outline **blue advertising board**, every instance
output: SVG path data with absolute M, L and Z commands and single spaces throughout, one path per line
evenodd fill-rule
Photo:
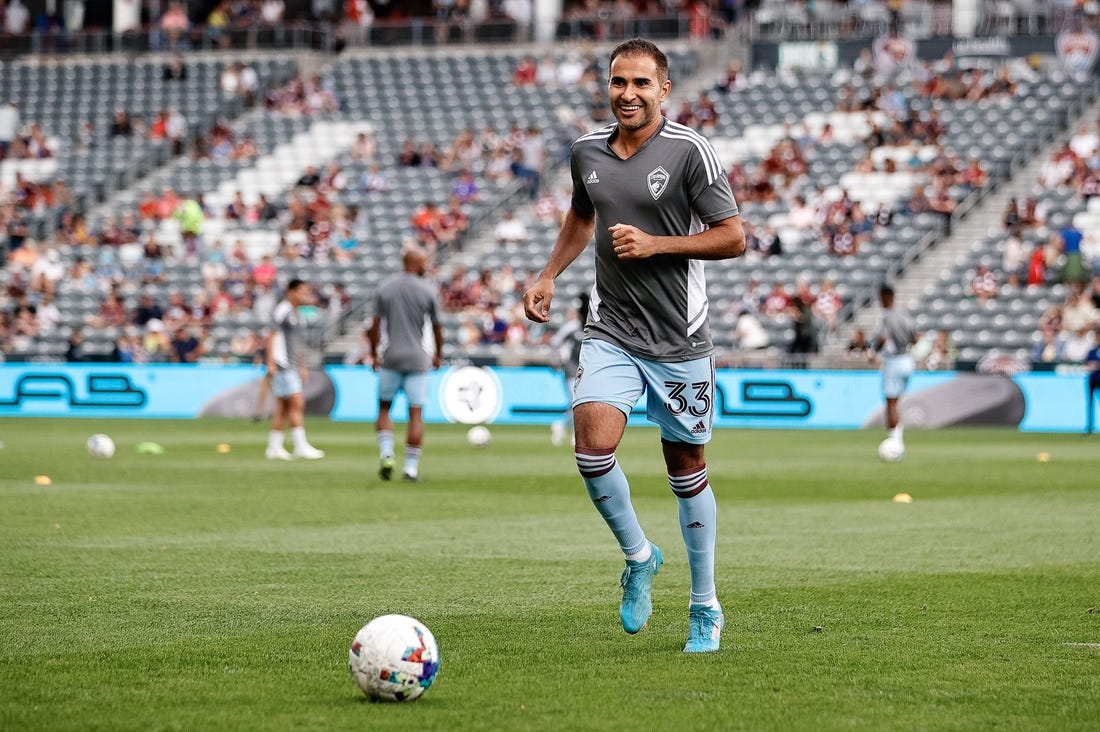
M 216 416 L 248 417 L 254 412 L 262 371 L 250 366 L 75 364 L 8 364 L 0 367 L 0 416 L 188 418 Z M 1009 377 L 944 372 L 916 373 L 900 406 L 908 426 L 932 428 L 956 425 L 1005 425 L 1028 431 L 1083 431 L 1085 423 L 1085 378 L 1082 374 L 1027 373 Z M 871 371 L 752 370 L 718 370 L 715 399 L 715 427 L 723 428 L 857 429 L 881 423 L 880 375 Z M 561 373 L 547 367 L 445 368 L 431 374 L 427 421 L 491 422 L 501 424 L 547 424 L 563 416 L 569 404 L 568 388 Z M 310 374 L 305 390 L 308 413 L 348 421 L 372 421 L 377 417 L 378 375 L 364 367 L 333 366 Z M 400 395 L 394 405 L 394 417 L 404 419 L 408 407 Z M 632 423 L 645 423 L 644 399 L 631 416 Z

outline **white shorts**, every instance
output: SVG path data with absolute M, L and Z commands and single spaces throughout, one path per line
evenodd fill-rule
M 883 395 L 889 399 L 899 398 L 905 391 L 908 381 L 914 370 L 914 359 L 908 354 L 888 356 L 883 357 L 881 369 L 883 381 Z
M 272 378 L 271 385 L 272 393 L 277 397 L 283 399 L 289 398 L 295 394 L 302 392 L 303 388 L 302 381 L 299 373 L 295 370 L 278 370 Z

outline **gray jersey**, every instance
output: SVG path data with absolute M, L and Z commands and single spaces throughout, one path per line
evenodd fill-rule
M 916 330 L 907 315 L 892 308 L 884 310 L 880 323 L 871 340 L 872 345 L 877 344 L 882 340 L 882 344 L 878 351 L 882 354 L 888 356 L 905 354 L 915 337 Z
M 573 207 L 581 216 L 595 214 L 596 276 L 589 319 L 589 336 L 607 340 L 638 356 L 657 361 L 675 362 L 705 357 L 714 351 L 707 322 L 708 308 L 703 261 L 668 255 L 624 262 L 615 256 L 609 227 L 619 223 L 633 225 L 654 236 L 686 236 L 702 232 L 706 225 L 740 214 L 718 157 L 707 139 L 688 127 L 664 120 L 656 133 L 624 161 L 609 147 L 618 126 L 613 124 L 577 138 L 572 147 Z
M 275 334 L 272 345 L 272 358 L 277 370 L 293 370 L 298 368 L 304 343 L 299 312 L 288 300 L 282 300 L 273 310 L 271 321 L 271 327 Z
M 380 357 L 382 366 L 387 369 L 404 372 L 422 372 L 431 369 L 431 357 L 434 352 L 434 340 L 430 327 L 439 323 L 439 307 L 437 294 L 433 287 L 421 277 L 408 273 L 403 273 L 384 284 L 377 293 L 374 302 L 374 315 L 382 320 L 381 330 L 382 340 Z

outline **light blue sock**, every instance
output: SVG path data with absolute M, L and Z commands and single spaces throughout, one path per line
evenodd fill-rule
M 593 450 L 576 448 L 575 459 L 589 496 L 611 530 L 625 555 L 638 554 L 647 544 L 647 540 L 637 518 L 630 499 L 629 482 L 617 462 L 613 450 Z
M 716 501 L 707 479 L 706 465 L 668 474 L 669 485 L 677 498 L 681 528 L 688 556 L 691 584 L 691 603 L 704 604 L 714 599 L 716 595 L 714 576 L 717 511 Z
M 377 434 L 377 440 L 380 457 L 390 457 L 394 455 L 394 438 L 392 430 L 380 430 Z

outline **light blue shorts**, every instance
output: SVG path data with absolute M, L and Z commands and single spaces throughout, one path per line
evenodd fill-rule
M 657 362 L 636 357 L 609 342 L 589 338 L 582 343 L 579 366 L 574 384 L 573 406 L 590 402 L 606 403 L 616 407 L 628 417 L 643 393 L 647 394 L 647 419 L 660 427 L 662 440 L 703 445 L 710 441 L 713 421 L 715 386 L 714 361 L 712 356 L 681 362 Z
M 379 393 L 380 401 L 392 403 L 399 390 L 403 390 L 410 407 L 423 407 L 427 401 L 429 377 L 428 372 L 403 372 L 382 368 L 379 372 Z
M 295 370 L 278 370 L 272 378 L 271 385 L 272 393 L 278 398 L 285 399 L 290 397 L 295 394 L 302 392 L 303 388 L 302 381 L 299 372 Z
M 899 398 L 905 391 L 908 381 L 914 370 L 914 362 L 912 357 L 906 353 L 901 355 L 887 356 L 883 357 L 881 369 L 883 381 L 883 394 L 887 399 Z

